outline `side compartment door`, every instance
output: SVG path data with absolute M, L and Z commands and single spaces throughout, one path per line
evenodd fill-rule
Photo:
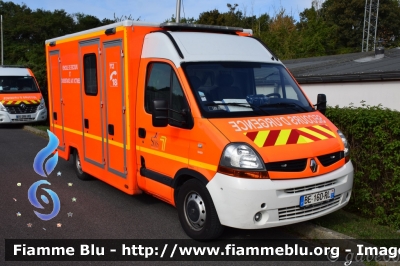
M 105 138 L 107 171 L 126 179 L 127 173 L 126 135 L 126 119 L 125 115 L 126 107 L 125 103 L 124 62 L 123 43 L 121 39 L 103 42 L 103 54 L 104 60 L 103 69 L 104 77 L 105 117 L 105 127 L 104 132 L 106 132 Z
M 50 65 L 50 73 L 51 95 L 51 99 L 48 101 L 51 102 L 51 107 L 52 113 L 48 115 L 51 116 L 53 120 L 53 124 L 50 126 L 52 130 L 59 139 L 59 145 L 58 149 L 64 151 L 65 147 L 64 134 L 64 127 L 63 104 L 62 94 L 61 75 L 61 70 L 60 66 L 61 62 L 60 57 L 60 50 L 49 51 Z
M 104 147 L 103 143 L 104 139 L 103 130 L 103 117 L 102 113 L 103 107 L 102 101 L 101 70 L 101 57 L 99 56 L 100 46 L 100 39 L 92 39 L 94 40 L 83 41 L 79 43 L 80 51 L 81 86 L 82 108 L 82 118 L 83 138 L 84 160 L 99 167 L 104 168 Z

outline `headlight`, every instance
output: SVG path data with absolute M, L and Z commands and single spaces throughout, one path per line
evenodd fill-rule
M 45 107 L 45 102 L 43 98 L 42 98 L 40 103 L 37 109 L 38 110 L 44 109 Z
M 0 103 L 0 111 L 3 111 L 7 112 L 7 109 L 4 107 L 2 103 Z
M 346 161 L 348 161 L 350 153 L 350 148 L 347 140 L 343 133 L 339 130 L 337 131 L 344 145 L 344 156 L 346 159 Z
M 269 178 L 262 159 L 260 157 L 249 145 L 242 143 L 234 143 L 227 145 L 223 152 L 218 170 L 220 172 L 229 175 L 238 177 L 253 178 Z

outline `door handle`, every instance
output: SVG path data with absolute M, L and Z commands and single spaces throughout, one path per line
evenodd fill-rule
M 145 138 L 146 136 L 146 130 L 143 128 L 139 128 L 138 131 L 139 138 Z

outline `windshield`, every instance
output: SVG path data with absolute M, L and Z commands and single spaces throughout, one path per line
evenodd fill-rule
M 0 93 L 20 93 L 35 92 L 39 92 L 38 88 L 35 81 L 34 81 L 33 77 L 29 76 L 0 76 Z
M 203 62 L 201 63 L 187 63 L 183 64 L 183 68 L 187 77 L 192 90 L 200 107 L 203 116 L 207 118 L 242 117 L 303 113 L 314 111 L 298 86 L 291 76 L 283 66 L 278 64 L 235 62 Z

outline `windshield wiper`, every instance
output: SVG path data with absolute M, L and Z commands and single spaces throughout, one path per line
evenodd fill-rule
M 207 106 L 211 106 L 222 105 L 226 106 L 227 105 L 235 106 L 248 107 L 252 107 L 247 103 L 242 103 L 232 102 L 230 103 L 208 103 L 204 105 Z
M 292 107 L 297 107 L 301 109 L 306 112 L 311 112 L 304 107 L 296 103 L 291 103 L 283 102 L 279 102 L 281 103 L 265 104 L 259 106 L 262 107 L 285 107 L 289 106 Z
M 233 102 L 231 103 L 209 103 L 204 105 L 207 106 L 211 106 L 222 105 L 227 106 L 225 105 L 237 106 L 251 108 L 256 109 L 267 115 L 271 115 L 271 114 L 263 109 L 256 105 L 253 105 L 249 103 L 241 103 Z

